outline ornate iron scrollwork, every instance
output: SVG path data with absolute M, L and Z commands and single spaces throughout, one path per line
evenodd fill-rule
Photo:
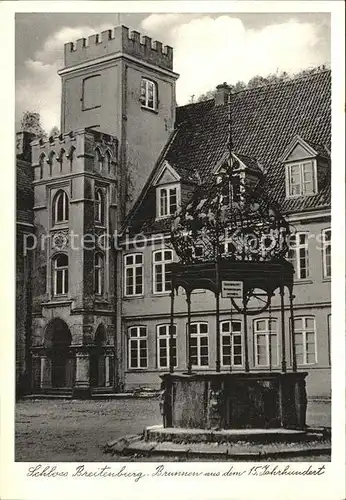
M 191 199 L 177 214 L 172 220 L 171 231 L 171 242 L 178 256 L 183 264 L 215 261 L 216 258 L 237 261 L 266 262 L 277 261 L 283 259 L 288 249 L 289 225 L 281 214 L 277 205 L 269 201 L 263 180 L 258 182 L 255 188 L 243 187 L 241 194 L 236 199 L 232 196 L 233 186 L 232 177 L 224 175 L 219 178 L 219 183 L 207 183 L 198 187 Z

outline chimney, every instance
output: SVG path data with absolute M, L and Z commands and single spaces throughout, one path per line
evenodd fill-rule
M 230 89 L 229 85 L 225 82 L 216 86 L 215 102 L 215 106 L 217 106 L 227 104 L 230 91 Z

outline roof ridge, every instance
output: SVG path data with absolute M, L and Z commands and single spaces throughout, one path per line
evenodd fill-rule
M 247 88 L 234 92 L 232 92 L 232 96 L 236 96 L 240 94 L 243 94 L 254 91 L 258 89 L 267 88 L 271 88 L 275 86 L 284 85 L 294 84 L 299 81 L 311 79 L 321 76 L 322 74 L 329 73 L 331 74 L 331 68 L 328 68 L 312 73 L 304 75 L 294 75 L 291 77 L 284 78 L 281 80 L 256 86 L 251 88 Z M 192 103 L 188 103 L 181 106 L 177 106 L 177 109 L 187 108 L 188 106 L 192 106 L 191 107 L 211 102 L 216 99 L 212 98 L 204 101 L 199 101 Z M 227 106 L 227 103 L 220 105 L 220 107 Z

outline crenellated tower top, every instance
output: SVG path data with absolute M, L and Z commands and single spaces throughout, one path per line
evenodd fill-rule
M 173 70 L 173 49 L 169 46 L 164 46 L 160 41 L 152 41 L 151 37 L 143 36 L 138 31 L 131 31 L 125 26 L 119 26 L 112 29 L 107 30 L 99 34 L 90 35 L 87 39 L 83 37 L 75 42 L 66 43 L 64 47 L 64 58 L 65 68 L 73 66 L 96 59 L 105 57 L 115 53 L 120 53 L 129 55 L 165 69 Z
M 48 180 L 52 178 L 61 178 L 62 175 L 70 175 L 74 173 L 88 171 L 103 175 L 107 177 L 112 177 L 116 176 L 116 168 L 118 161 L 118 139 L 108 134 L 90 129 L 82 129 L 77 131 L 61 134 L 59 136 L 51 137 L 47 140 L 35 140 L 31 143 L 32 147 L 32 166 L 34 169 L 34 180 L 39 181 L 43 179 Z

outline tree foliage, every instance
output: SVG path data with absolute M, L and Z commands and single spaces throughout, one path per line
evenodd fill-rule
M 47 139 L 47 134 L 41 125 L 40 114 L 36 112 L 32 111 L 24 111 L 21 122 L 21 130 L 24 131 L 33 133 L 38 139 Z
M 60 131 L 58 127 L 56 126 L 54 126 L 51 130 L 49 134 L 49 137 L 55 137 L 59 135 L 60 135 Z
M 48 139 L 48 134 L 44 129 L 41 124 L 41 119 L 40 114 L 34 111 L 24 111 L 23 114 L 20 125 L 21 131 L 25 131 L 34 134 L 37 139 L 41 139 L 46 140 Z M 60 129 L 56 126 L 54 126 L 49 133 L 49 137 L 53 136 L 54 137 L 60 134 Z
M 243 81 L 239 81 L 235 84 L 229 84 L 232 94 L 243 90 L 250 89 L 275 83 L 285 80 L 289 80 L 306 76 L 320 72 L 325 70 L 327 68 L 324 66 L 319 66 L 314 68 L 309 69 L 305 69 L 295 74 L 288 74 L 287 72 L 275 73 L 270 74 L 265 77 L 258 75 L 255 76 L 250 79 L 247 84 Z M 215 97 L 216 90 L 210 90 L 198 96 L 197 102 L 200 102 L 212 99 Z

